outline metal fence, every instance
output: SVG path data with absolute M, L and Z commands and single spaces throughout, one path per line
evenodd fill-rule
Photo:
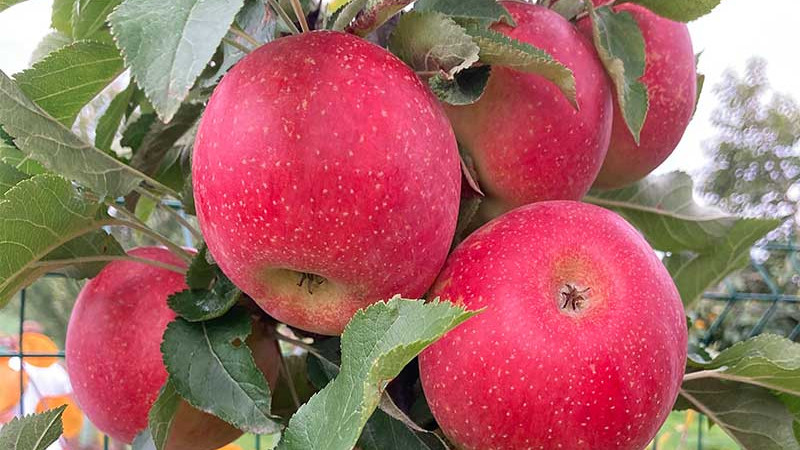
M 747 334 L 748 338 L 762 333 L 769 322 L 781 308 L 787 308 L 798 315 L 797 325 L 787 334 L 789 339 L 796 340 L 800 334 L 800 295 L 788 295 L 781 292 L 779 284 L 769 272 L 763 261 L 751 260 L 751 267 L 768 289 L 768 293 L 741 292 L 736 289 L 729 279 L 722 283 L 726 291 L 721 293 L 709 292 L 705 293 L 701 302 L 710 302 L 718 306 L 724 304 L 720 313 L 715 315 L 713 320 L 697 339 L 702 345 L 707 346 L 714 344 L 716 333 L 727 324 L 736 323 L 737 318 L 735 313 L 736 307 L 746 302 L 754 302 L 768 305 Z M 25 359 L 64 357 L 64 350 L 53 353 L 28 353 L 23 351 L 24 330 L 23 325 L 25 320 L 27 289 L 22 289 L 17 296 L 19 303 L 18 351 L 0 352 L 0 357 L 16 357 L 20 360 L 19 382 L 20 394 L 19 411 L 20 415 L 32 412 L 24 410 L 23 394 L 25 390 L 24 363 Z M 776 244 L 772 243 L 758 249 L 762 251 L 766 251 L 774 255 L 783 255 L 789 262 L 794 272 L 800 276 L 800 262 L 797 255 L 800 251 L 800 247 L 793 244 Z M 704 449 L 704 423 L 708 420 L 698 413 L 697 446 L 699 450 Z M 254 448 L 258 450 L 262 448 L 261 436 L 254 436 Z M 103 439 L 103 448 L 108 449 L 111 441 L 106 435 Z M 655 450 L 659 448 L 656 439 L 650 448 Z M 49 274 L 44 277 L 61 277 L 61 275 Z M 191 236 L 186 236 L 187 245 L 191 243 Z

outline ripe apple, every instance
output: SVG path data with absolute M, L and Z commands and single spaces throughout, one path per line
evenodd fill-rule
M 502 2 L 517 23 L 516 28 L 500 22 L 492 26 L 494 30 L 547 51 L 558 61 L 573 71 L 576 83 L 578 109 L 574 108 L 554 84 L 542 77 L 499 66 L 493 67 L 486 91 L 477 103 L 464 106 L 447 106 L 446 110 L 458 138 L 473 158 L 482 188 L 492 197 L 499 199 L 506 209 L 543 200 L 579 200 L 589 189 L 596 177 L 607 151 L 611 131 L 612 109 L 611 86 L 602 64 L 590 43 L 565 18 L 545 7 L 517 2 Z
M 454 234 L 459 204 L 461 174 L 456 140 L 440 104 L 408 66 L 382 48 L 354 36 L 337 32 L 317 31 L 279 39 L 254 50 L 226 74 L 209 101 L 196 137 L 193 160 L 194 194 L 199 222 L 213 257 L 229 278 L 271 315 L 288 324 L 312 332 L 330 335 L 339 334 L 357 309 L 400 293 L 407 297 L 420 297 L 430 287 L 446 258 Z
M 556 201 L 523 206 L 494 220 L 466 239 L 450 256 L 430 295 L 486 311 L 464 323 L 426 350 L 419 359 L 422 386 L 434 415 L 445 434 L 461 449 L 515 449 L 532 448 L 641 450 L 659 429 L 675 401 L 682 378 L 687 351 L 687 331 L 683 307 L 676 288 L 659 258 L 634 228 L 611 211 L 578 202 Z
M 109 264 L 94 278 L 86 283 L 76 301 L 67 330 L 66 345 L 66 363 L 75 397 L 82 410 L 96 427 L 118 441 L 130 443 L 138 432 L 147 427 L 147 413 L 167 378 L 160 349 L 163 332 L 175 315 L 167 306 L 167 296 L 187 288 L 182 274 L 136 262 L 116 261 Z M 181 402 L 167 445 L 170 450 L 215 449 L 237 438 L 241 432 L 217 418 Z M 248 341 L 256 361 L 273 389 L 277 383 L 280 356 L 276 341 L 266 338 L 257 323 Z M 158 247 L 145 247 L 128 251 L 130 255 L 185 267 L 182 261 L 166 249 Z
M 697 92 L 696 64 L 690 35 L 686 25 L 661 17 L 639 5 L 623 4 L 614 8 L 617 12 L 625 11 L 631 14 L 642 30 L 646 51 L 646 69 L 641 81 L 646 85 L 649 96 L 649 109 L 640 136 L 640 141 L 637 145 L 622 116 L 615 95 L 613 124 L 610 147 L 594 187 L 604 189 L 620 188 L 642 179 L 665 161 L 678 145 L 693 115 Z M 591 37 L 591 23 L 589 17 L 578 22 L 578 27 L 586 36 Z M 603 0 L 594 0 L 597 5 Z

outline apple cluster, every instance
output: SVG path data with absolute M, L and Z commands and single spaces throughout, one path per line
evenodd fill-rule
M 611 211 L 579 202 L 592 186 L 601 189 L 625 187 L 649 174 L 675 149 L 693 113 L 696 93 L 694 55 L 686 26 L 657 16 L 638 5 L 620 5 L 640 24 L 646 45 L 646 73 L 642 79 L 650 96 L 649 111 L 638 143 L 627 129 L 610 80 L 592 43 L 589 17 L 572 24 L 548 8 L 520 2 L 502 2 L 517 24 L 495 23 L 494 30 L 544 50 L 573 72 L 576 84 L 576 107 L 545 77 L 494 66 L 484 95 L 473 105 L 443 105 L 411 68 L 383 48 L 344 32 L 318 31 L 281 38 L 254 50 L 227 73 L 208 102 L 195 141 L 192 176 L 197 215 L 208 249 L 223 272 L 270 316 L 295 328 L 326 335 L 340 335 L 355 311 L 399 293 L 407 298 L 441 298 L 482 312 L 427 349 L 419 359 L 422 386 L 433 414 L 446 436 L 460 449 L 642 449 L 655 434 L 676 400 L 686 360 L 687 335 L 684 311 L 676 287 L 655 252 L 632 226 Z M 146 424 L 146 414 L 167 376 L 159 350 L 161 335 L 174 314 L 167 308 L 166 297 L 187 287 L 180 275 L 136 262 L 112 262 L 82 290 L 71 319 L 67 341 L 67 360 L 76 396 L 87 415 L 102 430 L 128 443 Z M 462 168 L 459 143 L 469 155 L 486 196 L 481 217 L 494 217 L 452 250 L 462 193 Z M 237 432 L 212 424 L 216 419 L 185 405 L 185 441 L 190 442 L 195 433 L 221 430 L 215 446 L 232 440 Z M 263 336 L 249 343 L 273 389 L 277 378 L 277 346 Z M 180 266 L 180 262 L 165 249 L 145 248 L 130 253 Z

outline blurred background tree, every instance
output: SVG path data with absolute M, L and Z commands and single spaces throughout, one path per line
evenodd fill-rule
M 730 212 L 756 217 L 787 217 L 795 214 L 800 196 L 800 158 L 797 145 L 800 140 L 800 107 L 792 97 L 774 91 L 770 88 L 765 60 L 754 58 L 749 61 L 743 76 L 728 70 L 714 90 L 721 103 L 712 117 L 712 123 L 719 132 L 707 144 L 706 150 L 711 162 L 702 178 L 701 191 L 709 202 L 717 204 Z
M 752 258 L 761 268 L 750 267 L 729 278 L 719 287 L 723 291 L 770 293 L 771 289 L 764 276 L 768 276 L 778 291 L 785 294 L 797 294 L 800 283 L 800 262 L 796 253 L 786 251 L 785 246 L 797 245 L 797 219 L 800 194 L 800 105 L 790 96 L 775 91 L 770 87 L 766 61 L 755 57 L 748 62 L 743 75 L 729 69 L 713 90 L 720 102 L 711 119 L 717 134 L 705 142 L 705 150 L 710 163 L 701 175 L 698 190 L 703 199 L 728 211 L 746 216 L 784 219 L 783 225 L 767 236 L 765 251 L 753 251 Z M 747 337 L 764 312 L 772 306 L 771 302 L 748 301 L 737 303 L 722 326 L 712 334 L 720 349 Z M 764 331 L 788 335 L 800 321 L 797 304 L 779 305 Z M 702 336 L 706 328 L 725 307 L 725 303 L 706 301 L 698 305 L 696 326 Z

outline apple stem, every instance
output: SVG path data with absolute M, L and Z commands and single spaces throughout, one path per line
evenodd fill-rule
M 245 46 L 233 40 L 226 37 L 223 37 L 222 42 L 223 42 L 229 45 L 246 54 L 249 54 L 252 50 Z
M 231 26 L 229 31 L 234 34 L 240 37 L 246 41 L 255 48 L 259 47 L 263 43 L 261 43 L 245 31 L 234 22 Z
M 105 255 L 103 256 L 97 256 L 81 257 L 57 260 L 40 261 L 33 264 L 33 267 L 48 268 L 56 269 L 71 265 L 77 264 L 97 262 L 124 261 L 136 262 L 146 264 L 168 270 L 184 275 L 187 270 L 181 267 L 155 260 L 127 255 Z
M 291 396 L 295 406 L 295 408 L 300 409 L 300 402 L 293 379 L 290 374 L 287 362 L 283 352 L 280 352 L 281 367 L 280 367 L 287 382 Z
M 174 243 L 167 238 L 151 229 L 144 224 L 126 220 L 115 220 L 110 224 L 113 226 L 124 226 L 140 232 L 155 240 L 166 247 L 176 255 L 189 264 L 193 258 L 191 254 L 178 245 Z
M 142 189 L 135 190 L 141 195 L 147 197 L 156 202 L 156 205 L 174 218 L 177 222 L 191 233 L 195 240 L 200 242 L 204 241 L 202 234 L 193 226 L 189 223 L 181 213 L 160 201 L 158 197 L 147 191 Z M 250 50 L 246 48 L 242 51 L 249 52 Z
M 268 0 L 269 4 L 273 9 L 281 18 L 286 25 L 290 32 L 294 35 L 299 34 L 301 30 L 299 30 L 286 12 L 276 0 Z
M 322 361 L 334 366 L 338 366 L 320 353 L 312 346 L 302 341 L 291 338 L 280 333 L 276 332 L 275 334 L 275 338 L 278 339 L 305 350 Z
M 301 5 L 300 0 L 289 0 L 292 6 L 295 14 L 300 23 L 303 32 L 309 32 L 309 27 L 304 13 Z

